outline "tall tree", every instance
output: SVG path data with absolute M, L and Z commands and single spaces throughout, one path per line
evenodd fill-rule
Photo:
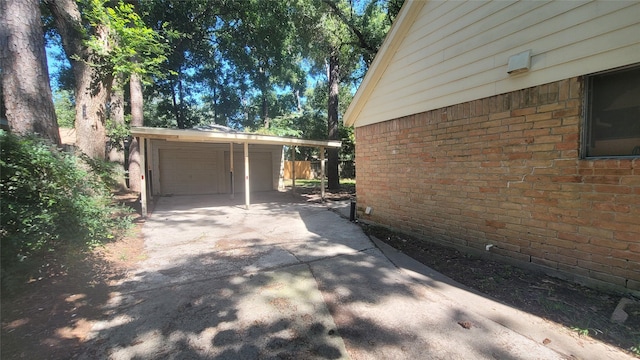
M 112 72 L 101 67 L 106 62 L 95 49 L 89 48 L 86 44 L 87 39 L 82 17 L 77 2 L 73 0 L 44 0 L 53 15 L 56 27 L 61 37 L 63 47 L 71 64 L 75 80 L 75 87 L 74 91 L 76 107 L 75 127 L 77 136 L 76 144 L 81 151 L 92 158 L 105 159 L 106 131 L 105 127 L 107 110 L 106 106 L 110 98 L 112 79 Z M 109 29 L 106 24 L 94 23 L 91 29 L 93 35 L 107 47 L 109 46 Z
M 328 140 L 338 140 L 339 119 L 338 115 L 339 111 L 339 94 L 340 72 L 339 63 L 340 65 L 339 50 L 335 47 L 330 47 L 327 62 L 327 75 L 329 87 L 327 107 L 327 114 Z M 339 149 L 335 148 L 327 148 L 327 172 L 328 188 L 331 190 L 336 190 L 340 188 L 339 179 Z
M 60 139 L 58 127 L 49 79 L 39 4 L 37 0 L 14 1 L 10 0 L 0 0 L 0 66 L 2 78 L 2 99 L 8 122 L 12 131 L 18 134 L 25 134 L 36 133 L 56 144 L 60 144 Z
M 146 74 L 156 71 L 159 63 L 163 61 L 165 48 L 159 41 L 157 34 L 145 26 L 132 5 L 119 0 L 115 1 L 101 0 L 43 0 L 53 15 L 54 23 L 61 38 L 63 47 L 71 65 L 75 81 L 75 96 L 76 112 L 75 125 L 77 137 L 76 145 L 90 157 L 104 159 L 107 138 L 106 120 L 114 76 L 122 76 L 128 78 L 131 73 Z M 139 61 L 131 61 L 137 57 Z
M 143 126 L 143 80 L 149 80 L 154 76 L 162 78 L 160 65 L 167 60 L 166 52 L 170 49 L 163 43 L 163 38 L 156 32 L 146 25 L 138 13 L 143 11 L 139 2 L 132 4 L 126 4 L 120 3 L 117 14 L 111 21 L 114 25 L 118 41 L 122 44 L 112 60 L 115 74 L 124 77 L 129 77 L 129 85 L 131 116 L 131 126 Z M 140 157 L 138 140 L 134 138 L 130 143 L 128 164 L 129 180 L 129 188 L 133 191 L 140 191 L 142 170 L 140 166 Z
M 311 20 L 306 22 L 311 25 L 302 35 L 308 37 L 308 42 L 314 45 L 308 52 L 315 65 L 315 71 L 322 70 L 326 76 L 327 96 L 326 108 L 327 124 L 326 137 L 331 140 L 339 140 L 339 104 L 340 84 L 353 69 L 357 60 L 357 56 L 350 45 L 351 41 L 351 35 L 348 28 L 335 13 L 332 9 L 339 6 L 345 8 L 349 6 L 346 1 L 334 2 L 328 0 L 311 2 L 316 8 L 307 13 Z M 327 170 L 328 188 L 332 190 L 339 189 L 339 149 L 332 148 L 327 150 Z
M 156 79 L 156 85 L 150 91 L 158 100 L 159 110 L 164 113 L 158 117 L 173 117 L 173 126 L 180 128 L 189 128 L 196 124 L 198 120 L 194 115 L 193 108 L 196 104 L 196 100 L 192 96 L 195 92 L 195 78 L 194 73 L 200 70 L 205 62 L 212 58 L 212 34 L 215 29 L 219 14 L 226 11 L 226 2 L 163 0 L 151 0 L 140 2 L 145 14 L 145 21 L 150 27 L 163 36 L 171 51 L 160 66 L 165 76 Z
M 146 88 L 145 99 L 152 112 L 148 117 L 154 124 L 164 126 L 191 127 L 200 121 L 217 123 L 250 131 L 269 132 L 310 136 L 309 129 L 317 130 L 317 126 L 305 126 L 304 121 L 320 122 L 324 128 L 323 137 L 342 139 L 347 134 L 341 126 L 340 116 L 342 107 L 348 103 L 351 90 L 357 86 L 373 58 L 403 0 L 290 0 L 274 1 L 246 0 L 206 1 L 148 0 L 142 2 L 146 7 L 146 23 L 165 35 L 173 51 L 163 66 L 167 77 Z M 304 95 L 309 77 L 316 80 L 325 76 L 323 98 L 322 109 L 309 109 Z M 338 152 L 330 152 L 330 181 L 333 188 L 338 187 Z
M 173 50 L 164 66 L 167 77 L 148 90 L 147 97 L 152 92 L 156 104 L 154 118 L 173 118 L 169 125 L 180 127 L 191 127 L 198 121 L 213 122 L 235 127 L 249 129 L 267 126 L 274 117 L 280 116 L 278 104 L 284 93 L 304 92 L 306 76 L 301 66 L 302 60 L 300 47 L 302 43 L 297 33 L 295 18 L 296 7 L 310 0 L 263 1 L 259 0 L 224 1 L 218 2 L 161 0 L 144 2 L 148 15 L 145 20 L 158 31 L 165 34 Z
M 329 139 L 338 139 L 340 126 L 339 97 L 341 84 L 358 84 L 372 61 L 401 5 L 401 0 L 392 1 L 371 0 L 365 1 L 329 0 L 320 0 L 316 3 L 319 16 L 309 33 L 316 48 L 311 51 L 311 56 L 317 64 L 325 64 L 329 88 L 327 106 L 327 122 Z M 328 188 L 334 190 L 339 188 L 339 158 L 338 149 L 328 149 L 327 166 Z
M 108 137 L 108 148 L 107 159 L 118 166 L 113 167 L 114 172 L 113 176 L 118 186 L 122 189 L 126 188 L 124 168 L 125 162 L 124 144 L 125 138 L 124 133 L 128 134 L 128 130 L 125 121 L 125 94 L 122 74 L 113 77 L 111 96 L 108 106 L 108 117 L 106 125 L 106 129 Z
M 294 1 L 270 1 L 252 0 L 243 2 L 242 6 L 236 8 L 227 15 L 223 25 L 216 34 L 216 39 L 227 61 L 233 65 L 235 70 L 246 75 L 246 81 L 259 95 L 259 115 L 265 128 L 269 128 L 270 120 L 276 115 L 271 111 L 274 105 L 275 94 L 275 88 L 286 89 L 293 92 L 300 89 L 300 85 L 304 80 L 302 73 L 300 56 L 303 45 L 293 18 L 299 4 Z
M 131 126 L 144 126 L 143 113 L 143 99 L 142 82 L 139 74 L 133 73 L 130 78 L 130 93 L 131 115 Z M 140 166 L 140 157 L 139 146 L 137 138 L 132 138 L 129 148 L 128 170 L 129 174 L 129 189 L 132 191 L 141 191 L 141 176 L 142 172 Z

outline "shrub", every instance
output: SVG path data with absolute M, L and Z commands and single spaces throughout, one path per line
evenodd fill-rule
M 19 137 L 0 130 L 0 246 L 3 271 L 17 263 L 36 255 L 55 250 L 61 244 L 71 244 L 77 246 L 95 245 L 114 236 L 116 232 L 127 224 L 127 220 L 114 215 L 119 209 L 114 206 L 109 191 L 103 179 L 92 171 L 92 167 L 83 162 L 82 158 L 63 152 L 35 137 Z

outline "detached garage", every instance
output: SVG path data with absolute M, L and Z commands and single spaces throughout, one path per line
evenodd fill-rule
M 341 147 L 340 141 L 322 141 L 232 132 L 218 129 L 172 129 L 141 127 L 133 127 L 131 133 L 139 140 L 143 173 L 141 198 L 143 206 L 143 215 L 146 215 L 146 201 L 148 194 L 154 196 L 215 194 L 227 194 L 244 193 L 246 207 L 250 206 L 250 192 L 278 190 L 281 186 L 284 145 L 294 148 L 300 146 L 320 148 L 321 161 L 324 165 L 324 147 Z M 324 178 L 322 182 L 324 188 Z
M 188 143 L 153 139 L 147 142 L 147 156 L 157 160 L 149 162 L 148 167 L 151 171 L 151 187 L 153 195 L 187 195 L 231 193 L 231 167 L 230 144 L 194 143 Z M 263 191 L 278 190 L 280 169 L 283 152 L 283 145 L 269 145 L 249 144 L 249 166 L 251 170 L 250 185 L 251 191 Z M 234 192 L 244 192 L 244 157 L 242 144 L 234 146 L 233 163 L 234 173 Z

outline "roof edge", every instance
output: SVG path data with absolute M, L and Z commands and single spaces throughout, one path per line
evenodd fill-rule
M 197 142 L 229 142 L 259 144 L 302 146 L 338 148 L 342 146 L 341 141 L 333 140 L 311 140 L 296 138 L 244 133 L 231 133 L 185 129 L 173 129 L 149 127 L 131 127 L 131 135 L 137 137 L 155 139 L 162 139 L 170 141 Z
M 401 42 L 400 40 L 405 36 L 427 1 L 423 0 L 407 0 L 403 5 L 400 11 L 374 59 L 362 82 L 352 100 L 343 117 L 345 126 L 353 126 L 364 106 L 366 101 L 369 97 L 388 66 L 393 56 L 399 47 Z

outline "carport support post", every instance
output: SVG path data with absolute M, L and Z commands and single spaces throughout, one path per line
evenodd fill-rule
M 244 155 L 245 177 L 245 203 L 246 209 L 249 209 L 250 205 L 250 180 L 249 173 L 250 175 L 249 162 L 249 146 L 248 142 L 244 142 Z
M 146 152 L 145 142 L 145 138 L 140 137 L 138 140 L 140 157 L 140 165 L 139 163 L 141 176 L 140 182 L 141 181 L 140 185 L 141 209 L 141 217 L 147 217 L 147 194 L 146 173 L 147 173 L 145 157 L 146 157 L 145 150 Z
M 296 174 L 295 169 L 296 169 L 295 150 L 295 146 L 291 146 L 292 167 L 291 175 L 292 177 L 292 194 L 295 194 L 295 186 Z
M 320 176 L 321 182 L 321 200 L 324 201 L 325 199 L 325 149 L 324 147 L 320 147 L 320 154 L 321 172 Z
M 234 182 L 234 149 L 233 142 L 231 142 L 230 145 L 230 199 L 234 199 L 235 195 Z

